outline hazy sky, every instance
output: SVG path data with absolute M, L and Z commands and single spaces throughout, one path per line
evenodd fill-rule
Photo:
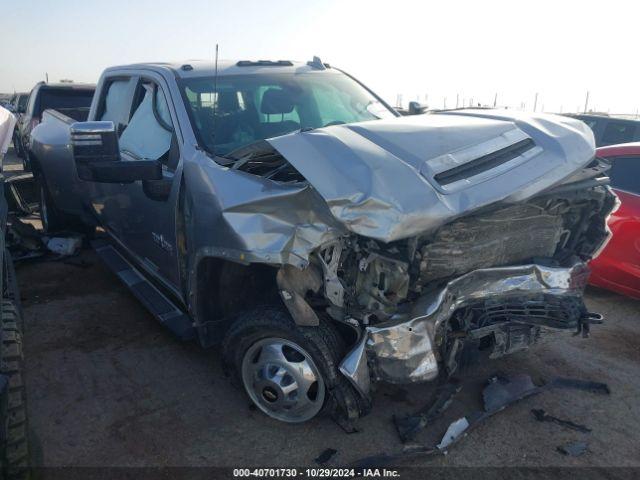
M 313 54 L 350 72 L 395 105 L 398 93 L 406 101 L 427 96 L 431 107 L 455 106 L 456 98 L 491 104 L 498 93 L 498 104 L 533 108 L 535 92 L 539 92 L 538 109 L 572 111 L 584 108 L 585 92 L 590 91 L 590 106 L 603 111 L 634 113 L 640 108 L 640 63 L 638 59 L 640 32 L 640 1 L 511 0 L 447 1 L 267 0 L 99 0 L 0 0 L 0 92 L 28 90 L 48 72 L 51 82 L 64 78 L 95 82 L 104 67 L 133 62 L 212 58 L 216 42 L 220 44 L 220 58 L 310 60 Z

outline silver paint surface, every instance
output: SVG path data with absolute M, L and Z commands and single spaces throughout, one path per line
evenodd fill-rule
M 333 216 L 353 233 L 388 242 L 431 232 L 451 220 L 497 202 L 513 203 L 522 201 L 558 184 L 591 161 L 595 151 L 593 133 L 581 122 L 552 115 L 520 115 L 513 112 L 504 112 L 481 116 L 471 111 L 450 115 L 440 114 L 415 116 L 328 127 L 307 132 L 297 132 L 268 140 L 311 184 L 326 202 Z M 533 149 L 505 163 L 480 174 L 445 186 L 439 184 L 434 178 L 436 174 L 513 144 L 524 138 L 530 138 L 536 143 Z

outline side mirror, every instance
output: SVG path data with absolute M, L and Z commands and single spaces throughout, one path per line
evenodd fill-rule
M 428 109 L 428 105 L 415 101 L 411 101 L 408 105 L 408 111 L 410 115 L 414 115 L 423 114 Z
M 162 180 L 162 164 L 156 160 L 144 160 L 122 161 L 120 154 L 117 134 L 113 122 L 95 121 L 97 122 L 77 122 L 70 125 L 71 143 L 72 149 L 78 175 L 81 180 L 103 183 L 131 183 L 138 180 Z

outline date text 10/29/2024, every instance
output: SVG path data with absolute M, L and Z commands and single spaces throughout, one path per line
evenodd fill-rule
M 302 469 L 288 468 L 263 468 L 243 469 L 233 469 L 233 478 L 249 477 L 268 478 L 296 478 L 296 477 L 309 478 L 399 478 L 400 474 L 397 470 L 384 468 L 307 468 Z

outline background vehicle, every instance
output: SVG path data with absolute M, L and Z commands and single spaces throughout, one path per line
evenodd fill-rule
M 40 82 L 31 91 L 26 108 L 19 121 L 17 128 L 17 133 L 14 144 L 18 155 L 22 158 L 25 171 L 31 171 L 28 150 L 31 132 L 40 122 L 44 111 L 49 108 L 55 109 L 76 120 L 81 121 L 86 119 L 88 114 L 95 89 L 95 85 L 66 83 L 59 84 Z
M 640 141 L 640 121 L 625 118 L 593 114 L 567 114 L 567 116 L 578 119 L 586 123 L 593 131 L 597 147 Z
M 15 93 L 11 99 L 11 110 L 16 117 L 16 124 L 12 138 L 14 146 L 16 150 L 17 155 L 22 158 L 24 155 L 21 142 L 19 142 L 18 129 L 21 119 L 25 112 L 29 97 L 29 93 Z
M 636 298 L 640 298 L 640 142 L 598 148 L 597 155 L 610 161 L 612 165 L 609 175 L 611 179 L 611 184 L 621 203 L 619 209 L 610 216 L 608 223 L 613 235 L 610 241 L 601 254 L 590 263 L 592 271 L 590 283 L 594 285 Z
M 29 92 L 24 92 L 22 93 L 17 93 L 13 95 L 10 102 L 11 104 L 13 113 L 15 114 L 17 118 L 26 111 L 26 109 L 29 97 Z
M 308 63 L 276 61 L 130 65 L 107 69 L 100 79 L 87 122 L 77 122 L 58 111 L 47 110 L 32 135 L 30 155 L 41 187 L 41 215 L 46 231 L 100 224 L 110 237 L 94 244 L 97 252 L 157 318 L 181 338 L 197 338 L 203 346 L 222 343 L 225 361 L 259 410 L 286 423 L 307 421 L 324 409 L 351 420 L 369 410 L 372 380 L 405 383 L 426 381 L 455 372 L 465 349 L 490 353 L 493 358 L 530 347 L 539 336 L 541 328 L 586 331 L 594 317 L 581 301 L 588 259 L 607 238 L 604 219 L 615 203 L 601 163 L 594 158 L 593 135 L 584 123 L 569 118 L 493 110 L 458 111 L 401 117 L 370 90 L 348 75 L 315 59 Z

